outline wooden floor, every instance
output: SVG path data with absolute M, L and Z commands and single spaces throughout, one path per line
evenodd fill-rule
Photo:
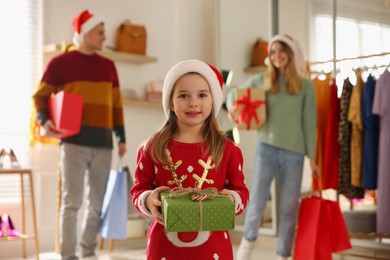
M 333 260 L 344 260 L 381 259 L 390 259 L 390 242 L 386 241 L 381 244 L 376 243 L 372 241 L 352 239 L 353 249 L 341 252 L 337 254 L 333 254 Z M 97 251 L 99 260 L 146 260 L 145 249 L 146 242 L 143 240 L 116 240 L 114 249 L 110 252 L 108 248 L 108 243 L 105 243 L 103 249 Z M 274 237 L 260 236 L 256 242 L 253 252 L 252 259 L 255 260 L 272 260 L 276 259 L 275 251 L 277 239 Z M 59 260 L 61 257 L 53 253 L 49 252 L 40 254 L 40 260 Z M 241 233 L 233 232 L 231 234 L 234 252 L 236 252 L 241 237 Z M 23 260 L 21 259 L 12 259 L 15 260 Z

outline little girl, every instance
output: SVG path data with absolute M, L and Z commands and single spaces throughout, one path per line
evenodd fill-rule
M 149 228 L 147 236 L 147 259 L 165 260 L 184 259 L 222 259 L 233 260 L 232 247 L 228 231 L 174 232 L 165 232 L 161 211 L 160 192 L 175 188 L 196 188 L 203 189 L 213 187 L 232 200 L 235 204 L 235 214 L 239 215 L 245 210 L 249 197 L 249 192 L 244 182 L 243 165 L 243 157 L 240 149 L 223 134 L 215 118 L 219 111 L 223 100 L 222 86 L 223 82 L 222 76 L 216 68 L 198 60 L 186 60 L 177 64 L 168 72 L 164 81 L 162 103 L 167 120 L 159 131 L 139 147 L 135 172 L 135 184 L 131 190 L 133 206 L 142 214 L 154 218 Z

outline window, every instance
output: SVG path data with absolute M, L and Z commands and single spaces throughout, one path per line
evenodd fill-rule
M 384 53 L 389 53 L 388 55 L 377 56 L 361 59 L 354 59 L 337 62 L 336 67 L 339 72 L 336 79 L 338 86 L 342 86 L 342 81 L 349 76 L 354 68 L 361 67 L 367 67 L 366 73 L 363 78 L 367 77 L 369 72 L 377 76 L 383 72 L 390 63 L 390 2 L 374 0 L 338 0 L 336 8 L 336 60 L 364 56 L 369 56 Z M 333 36 L 332 1 L 318 0 L 313 0 L 313 22 L 312 61 L 325 61 L 333 59 Z M 329 72 L 333 70 L 333 63 L 329 63 L 312 66 L 311 70 Z
M 0 66 L 2 86 L 0 88 L 0 148 L 13 149 L 20 160 L 25 156 L 28 146 L 27 134 L 29 129 L 30 114 L 32 104 L 31 100 L 32 90 L 36 87 L 39 67 L 38 42 L 40 35 L 38 28 L 39 1 L 33 0 L 16 0 L 12 1 L 2 1 L 0 4 L 0 23 L 1 31 L 3 36 L 0 42 Z M 7 199 L 14 199 L 19 193 L 19 176 L 15 175 L 2 175 L 0 178 L 0 203 Z

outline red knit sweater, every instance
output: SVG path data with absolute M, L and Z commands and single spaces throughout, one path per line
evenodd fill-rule
M 194 187 L 198 184 L 196 176 L 202 177 L 206 173 L 206 179 L 213 181 L 204 182 L 201 186 L 202 189 L 214 187 L 220 191 L 225 188 L 231 191 L 235 200 L 236 210 L 236 215 L 242 214 L 247 204 L 249 197 L 249 192 L 244 182 L 243 165 L 243 159 L 241 151 L 234 143 L 227 139 L 222 161 L 217 169 L 213 168 L 206 170 L 209 166 L 215 164 L 209 154 L 202 154 L 201 146 L 206 144 L 200 143 L 192 144 L 171 141 L 167 152 L 176 168 L 177 179 L 183 180 L 181 183 L 183 188 Z M 148 259 L 164 259 L 168 260 L 173 259 L 200 259 L 204 260 L 209 259 L 233 259 L 232 247 L 228 231 L 178 232 L 166 232 L 164 226 L 153 220 L 149 228 L 148 233 L 147 253 Z M 145 200 L 152 190 L 159 186 L 167 186 L 173 188 L 178 187 L 178 183 L 172 182 L 174 176 L 167 166 L 156 163 L 152 161 L 149 151 L 145 146 L 141 146 L 138 151 L 137 160 L 137 165 L 135 171 L 135 184 L 131 190 L 133 204 L 140 213 L 147 216 L 152 216 L 145 206 Z
M 33 97 L 34 103 L 37 110 L 37 118 L 42 126 L 49 118 L 47 110 L 47 102 L 50 96 L 62 90 L 74 93 L 83 96 L 83 109 L 81 126 L 81 130 L 79 134 L 67 138 L 61 141 L 82 145 L 111 148 L 113 147 L 112 140 L 112 130 L 114 130 L 118 142 L 125 142 L 123 110 L 117 73 L 114 63 L 110 60 L 97 54 L 91 55 L 85 55 L 77 51 L 72 51 L 60 55 L 52 59 L 49 63 L 43 75 L 39 86 Z

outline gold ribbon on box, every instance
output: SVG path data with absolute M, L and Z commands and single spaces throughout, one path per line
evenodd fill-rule
M 250 129 L 250 125 L 253 118 L 257 124 L 261 123 L 256 112 L 256 109 L 261 105 L 266 104 L 266 101 L 258 100 L 260 101 L 251 101 L 251 89 L 247 87 L 246 92 L 247 90 L 247 95 L 242 96 L 240 99 L 236 100 L 233 107 L 233 111 L 237 111 L 238 105 L 243 105 L 243 109 L 240 112 L 238 119 L 238 124 L 240 125 L 243 123 L 247 124 L 246 125 L 248 130 Z
M 216 197 L 227 197 L 226 195 L 220 194 L 216 188 L 207 188 L 202 190 L 198 188 L 181 188 L 177 187 L 169 191 L 170 192 L 169 197 L 171 198 L 175 198 L 182 197 L 190 195 L 192 200 L 192 201 L 200 203 L 199 204 L 199 212 L 200 216 L 199 231 L 202 231 L 203 223 L 203 205 L 202 201 L 205 200 L 209 199 L 213 199 Z

